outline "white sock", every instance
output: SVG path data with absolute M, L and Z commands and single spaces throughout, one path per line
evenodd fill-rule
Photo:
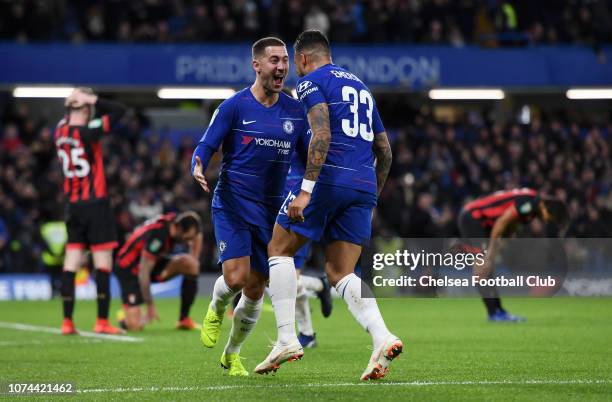
M 225 313 L 226 308 L 229 303 L 238 292 L 231 289 L 227 284 L 224 279 L 223 275 L 216 280 L 213 290 L 212 299 L 210 304 L 211 308 L 216 314 L 220 315 Z
M 303 275 L 300 275 L 300 280 L 303 287 L 307 290 L 315 292 L 319 292 L 323 290 L 323 284 L 322 280 L 316 277 Z
M 297 288 L 297 281 L 295 267 L 293 258 L 289 257 L 271 257 L 268 259 L 269 265 L 269 293 L 272 303 L 276 319 L 278 332 L 278 337 L 277 342 L 281 344 L 288 344 L 298 340 L 295 331 L 295 307 Z
M 247 337 L 255 326 L 261 313 L 263 302 L 263 297 L 258 300 L 254 300 L 247 297 L 243 293 L 238 304 L 235 309 L 230 335 L 225 348 L 225 354 L 235 353 L 239 353 L 242 345 Z
M 386 326 L 378 308 L 375 298 L 363 298 L 361 294 L 362 286 L 362 281 L 357 275 L 351 273 L 340 280 L 335 287 L 340 296 L 344 299 L 348 306 L 350 312 L 364 329 L 369 332 L 372 338 L 373 345 L 375 349 L 381 344 L 390 333 Z M 363 284 L 364 288 L 367 285 Z
M 303 286 L 298 285 L 298 292 L 296 300 L 296 319 L 298 331 L 303 334 L 311 337 L 314 333 L 308 294 L 306 292 Z M 300 282 L 302 277 L 300 276 L 298 283 Z

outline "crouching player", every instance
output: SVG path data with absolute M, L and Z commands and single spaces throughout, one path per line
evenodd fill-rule
M 564 202 L 549 196 L 540 195 L 533 189 L 523 188 L 506 191 L 499 191 L 470 202 L 463 207 L 458 219 L 458 224 L 462 239 L 468 239 L 472 253 L 480 253 L 486 246 L 487 252 L 484 264 L 474 267 L 474 274 L 487 279 L 494 274 L 494 262 L 499 250 L 499 240 L 503 237 L 509 237 L 515 234 L 519 224 L 526 224 L 537 218 L 546 223 L 552 223 L 562 227 L 568 222 L 568 211 Z M 478 287 L 487 311 L 489 320 L 495 322 L 514 322 L 525 321 L 522 317 L 515 316 L 507 312 L 502 306 L 500 297 L 495 286 Z
M 115 266 L 115 272 L 120 283 L 125 314 L 124 327 L 131 331 L 141 330 L 147 322 L 159 319 L 151 292 L 151 283 L 164 282 L 178 275 L 183 275 L 179 320 L 176 328 L 190 330 L 196 327 L 189 313 L 197 292 L 197 279 L 199 272 L 199 257 L 202 245 L 201 220 L 195 212 L 189 211 L 178 215 L 171 213 L 159 216 L 145 222 L 133 231 L 118 253 Z M 190 252 L 171 256 L 170 252 L 177 243 L 187 244 Z M 144 302 L 147 306 L 147 312 L 144 318 L 140 306 Z

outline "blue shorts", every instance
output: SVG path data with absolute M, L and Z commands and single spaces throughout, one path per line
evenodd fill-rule
M 312 243 L 313 242 L 309 241 L 301 248 L 298 251 L 294 257 L 294 262 L 296 269 L 302 269 L 304 266 L 310 255 L 310 252 L 312 247 Z
M 293 222 L 287 215 L 287 208 L 290 202 L 296 197 L 300 190 L 301 182 L 297 182 L 285 200 L 277 217 L 277 223 L 287 230 L 293 231 L 314 241 L 319 241 L 325 244 L 338 240 L 344 241 L 360 245 L 367 243 L 371 235 L 371 226 L 372 212 L 376 204 L 377 198 L 375 194 L 343 187 L 320 183 L 316 184 L 308 206 L 304 210 L 305 222 Z
M 237 213 L 232 210 L 224 209 L 212 208 L 212 217 L 219 259 L 220 264 L 228 260 L 245 256 L 250 256 L 250 263 L 251 267 L 265 276 L 269 277 L 267 246 L 272 236 L 272 228 L 267 228 L 251 224 L 247 222 Z

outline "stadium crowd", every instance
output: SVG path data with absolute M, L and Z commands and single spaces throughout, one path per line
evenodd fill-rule
M 473 115 L 467 115 L 465 121 L 451 125 L 439 122 L 426 111 L 421 111 L 414 117 L 414 124 L 395 131 L 393 166 L 389 180 L 381 196 L 379 212 L 388 226 L 379 227 L 379 233 L 388 230 L 403 237 L 452 236 L 458 234 L 456 223 L 458 210 L 466 201 L 498 190 L 529 187 L 546 194 L 557 196 L 568 204 L 571 216 L 571 223 L 565 235 L 572 237 L 607 237 L 612 235 L 609 223 L 612 219 L 612 122 L 605 125 L 565 123 L 555 118 L 545 121 L 536 118 L 528 125 L 511 124 L 503 125 L 486 123 Z M 538 221 L 534 221 L 531 229 L 533 234 L 546 234 Z
M 302 29 L 318 29 L 328 34 L 332 42 L 380 42 L 449 44 L 457 47 L 474 43 L 492 47 L 537 44 L 577 43 L 596 46 L 602 43 L 610 43 L 612 38 L 612 19 L 610 0 L 456 0 L 321 0 L 315 1 L 293 0 L 233 0 L 229 1 L 205 0 L 95 0 L 81 1 L 59 0 L 0 0 L 0 39 L 23 41 L 68 41 L 77 43 L 87 41 L 150 42 L 249 41 L 272 33 L 292 41 Z
M 612 218 L 612 121 L 605 125 L 566 123 L 558 119 L 533 120 L 530 125 L 499 125 L 468 115 L 464 121 L 452 125 L 439 122 L 424 108 L 416 114 L 411 125 L 389 130 L 394 150 L 394 161 L 388 182 L 381 196 L 374 228 L 374 235 L 399 235 L 403 237 L 453 236 L 457 234 L 457 213 L 466 201 L 497 190 L 528 186 L 565 199 L 571 209 L 571 223 L 566 235 L 580 237 L 609 237 Z M 62 175 L 52 140 L 54 121 L 34 121 L 25 103 L 14 104 L 5 111 L 0 128 L 0 272 L 13 271 L 35 272 L 42 270 L 40 255 L 45 246 L 40 234 L 42 223 L 63 219 Z M 151 128 L 146 117 L 132 110 L 122 121 L 115 133 L 105 140 L 107 182 L 121 240 L 137 224 L 163 211 L 195 210 L 205 217 L 209 216 L 210 201 L 187 172 L 194 146 L 192 138 L 186 137 L 176 146 L 163 134 Z M 203 270 L 214 270 L 216 258 L 210 219 L 204 219 L 205 246 L 203 252 Z

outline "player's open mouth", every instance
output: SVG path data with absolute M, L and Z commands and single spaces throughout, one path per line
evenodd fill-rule
M 274 84 L 277 86 L 278 86 L 282 85 L 284 77 L 285 76 L 275 76 L 273 79 Z

